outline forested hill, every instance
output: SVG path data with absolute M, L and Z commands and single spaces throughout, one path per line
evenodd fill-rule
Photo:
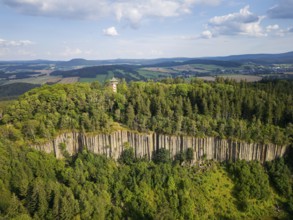
M 130 129 L 144 132 L 149 130 L 165 134 L 186 134 L 194 136 L 209 136 L 264 143 L 269 142 L 281 145 L 292 145 L 293 129 L 293 82 L 283 81 L 253 83 L 237 82 L 219 79 L 214 84 L 196 80 L 185 82 L 181 79 L 167 79 L 161 82 L 133 82 L 128 84 L 124 81 L 119 82 L 117 94 L 107 86 L 102 86 L 97 82 L 89 84 L 45 85 L 27 92 L 0 112 L 0 219 L 17 219 L 21 220 L 42 219 L 162 219 L 292 219 L 293 211 L 292 172 L 293 168 L 292 153 L 283 158 L 261 164 L 257 161 L 239 161 L 223 163 L 203 159 L 200 165 L 189 166 L 194 154 L 190 148 L 171 161 L 165 148 L 156 151 L 151 161 L 135 158 L 133 149 L 126 145 L 117 162 L 102 155 L 96 155 L 85 149 L 71 157 L 65 151 L 63 159 L 57 160 L 53 155 L 33 150 L 32 143 L 46 142 L 61 133 L 74 130 L 92 133 L 109 133 L 116 129 Z M 64 145 L 59 144 L 60 150 L 65 150 Z
M 118 93 L 113 93 L 109 87 L 102 87 L 99 83 L 45 86 L 32 90 L 22 96 L 13 104 L 5 109 L 1 123 L 1 133 L 14 140 L 28 140 L 36 142 L 52 138 L 61 130 L 77 130 L 89 132 L 111 132 L 118 123 L 131 129 L 143 132 L 150 131 L 165 134 L 185 134 L 198 137 L 209 136 L 234 139 L 260 143 L 274 143 L 280 145 L 286 145 L 292 142 L 293 128 L 293 103 L 292 99 L 293 89 L 293 82 L 287 81 L 282 81 L 255 83 L 237 83 L 233 81 L 219 79 L 214 83 L 206 83 L 196 79 L 186 84 L 182 79 L 167 79 L 161 82 L 134 82 L 127 85 L 123 80 L 118 86 Z

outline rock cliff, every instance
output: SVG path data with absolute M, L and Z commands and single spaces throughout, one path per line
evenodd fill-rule
M 272 144 L 267 144 L 247 143 L 211 137 L 200 138 L 188 136 L 183 136 L 167 135 L 152 133 L 139 133 L 128 131 L 117 131 L 110 134 L 99 134 L 93 135 L 76 132 L 64 133 L 60 135 L 53 140 L 45 144 L 32 146 L 36 149 L 44 151 L 48 153 L 54 153 L 57 158 L 62 158 L 65 150 L 71 155 L 73 155 L 85 148 L 96 154 L 102 154 L 115 159 L 119 158 L 121 153 L 127 145 L 134 148 L 136 158 L 146 157 L 147 159 L 151 159 L 153 152 L 160 148 L 165 148 L 170 151 L 170 155 L 173 159 L 176 154 L 185 150 L 188 148 L 192 148 L 194 152 L 194 162 L 202 160 L 203 158 L 216 160 L 219 161 L 242 159 L 247 160 L 257 160 L 261 162 L 273 160 L 278 157 L 282 157 L 286 150 L 287 146 L 279 146 Z M 66 148 L 62 150 L 61 144 Z

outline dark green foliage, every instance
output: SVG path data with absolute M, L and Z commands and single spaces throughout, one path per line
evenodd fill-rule
M 289 168 L 282 157 L 273 161 L 269 162 L 266 163 L 266 168 L 270 177 L 270 180 L 272 184 L 279 194 L 287 198 L 288 200 L 286 204 L 286 207 L 288 211 L 292 214 L 293 214 L 293 195 L 292 191 L 293 185 L 292 173 L 291 173 Z M 292 161 L 292 157 L 291 160 L 289 161 Z
M 138 74 L 135 69 L 137 68 L 137 66 L 123 65 L 99 65 L 97 66 L 87 67 L 79 69 L 76 69 L 64 71 L 55 71 L 50 74 L 58 76 L 62 75 L 64 77 L 77 77 L 75 76 L 86 78 L 96 78 L 97 75 L 103 75 L 108 72 L 114 72 L 116 77 L 122 78 L 122 77 L 127 79 L 127 81 L 136 80 L 138 79 L 134 77 L 129 74 L 130 73 L 136 75 L 138 75 Z M 139 75 L 139 79 L 144 80 L 140 75 Z M 126 72 L 126 74 L 121 74 L 121 70 L 122 72 Z
M 292 195 L 292 182 L 291 173 L 288 167 L 285 163 L 283 158 L 280 158 L 270 162 L 267 162 L 266 167 L 271 181 L 273 185 L 280 194 L 284 196 L 289 197 Z
M 14 83 L 12 84 L 4 85 L 0 86 L 0 100 L 5 98 L 6 99 L 10 98 L 14 98 L 32 89 L 41 86 L 39 85 L 27 83 Z
M 194 152 L 192 148 L 187 148 L 186 153 L 186 161 L 190 163 L 194 158 Z
M 186 154 L 184 152 L 180 152 L 176 154 L 174 159 L 175 163 L 178 162 L 180 163 L 178 164 L 182 164 L 186 159 Z
M 287 129 L 293 121 L 292 97 L 288 91 L 292 91 L 292 82 L 284 82 L 280 81 L 273 84 L 267 83 L 257 83 L 253 84 L 243 83 L 237 83 L 227 80 L 218 80 L 218 82 L 213 84 L 197 81 L 193 81 L 189 84 L 175 79 L 169 79 L 164 83 L 143 83 L 139 82 L 129 84 L 129 90 L 132 93 L 125 93 L 129 108 L 125 112 L 125 117 L 121 117 L 120 122 L 126 124 L 131 128 L 139 131 L 150 130 L 161 133 L 174 134 L 184 134 L 200 136 L 218 136 L 222 138 L 231 137 L 247 141 L 268 142 L 272 142 L 278 144 L 285 144 L 290 143 L 290 135 L 292 131 Z
M 170 162 L 170 154 L 169 150 L 168 150 L 164 148 L 161 148 L 159 149 L 155 152 L 154 152 L 152 160 L 156 163 L 158 164 L 161 163 L 166 163 Z
M 135 156 L 133 150 L 133 148 L 125 148 L 127 149 L 123 150 L 121 154 L 119 159 L 118 160 L 119 163 L 124 163 L 122 164 L 131 165 L 134 161 L 135 163 Z
M 290 195 L 287 205 L 287 209 L 290 214 L 293 215 L 293 196 L 291 193 L 291 197 Z
M 293 173 L 293 158 L 292 160 L 293 156 L 293 145 L 291 144 L 288 148 L 286 154 L 284 158 L 285 162 L 292 173 Z M 293 141 L 293 135 L 291 135 L 290 139 Z M 293 129 L 293 125 L 292 128 L 290 129 Z
M 264 200 L 268 198 L 270 194 L 269 185 L 268 175 L 266 174 L 264 169 L 262 165 L 258 162 L 253 161 L 248 163 L 248 162 L 241 160 L 242 161 L 237 161 L 228 165 L 228 170 L 231 176 L 235 183 L 234 191 L 235 195 L 238 199 L 239 203 L 239 209 L 245 211 L 247 207 L 247 200 L 255 198 L 255 199 Z
M 192 148 L 187 148 L 186 150 L 177 154 L 176 155 L 174 159 L 176 163 L 177 160 L 181 165 L 184 161 L 188 161 L 186 162 L 191 163 L 193 161 L 194 157 L 194 152 Z

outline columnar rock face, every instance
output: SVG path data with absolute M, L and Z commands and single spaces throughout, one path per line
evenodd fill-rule
M 177 154 L 184 151 L 188 148 L 192 148 L 194 152 L 194 162 L 202 160 L 203 158 L 221 161 L 243 159 L 248 161 L 251 160 L 257 160 L 261 162 L 269 161 L 283 156 L 286 150 L 286 146 L 279 146 L 272 144 L 263 144 L 239 142 L 212 137 L 200 138 L 188 136 L 183 136 L 167 135 L 152 133 L 139 133 L 128 131 L 117 131 L 110 134 L 101 134 L 91 135 L 77 132 L 65 133 L 55 138 L 54 140 L 43 145 L 34 146 L 34 148 L 50 153 L 54 153 L 57 158 L 62 158 L 64 151 L 60 144 L 62 144 L 70 155 L 73 155 L 85 148 L 96 154 L 103 154 L 114 159 L 118 159 L 122 151 L 128 146 L 133 148 L 137 158 L 145 157 L 150 160 L 153 154 L 157 149 L 162 148 L 168 149 L 172 158 Z

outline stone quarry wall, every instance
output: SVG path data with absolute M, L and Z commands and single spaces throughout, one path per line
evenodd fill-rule
M 140 133 L 128 131 L 117 131 L 110 134 L 100 134 L 92 135 L 83 133 L 75 132 L 64 133 L 60 135 L 53 140 L 45 144 L 32 146 L 36 149 L 44 151 L 48 153 L 53 153 L 58 158 L 63 158 L 61 147 L 60 149 L 60 144 L 64 143 L 67 151 L 71 155 L 73 155 L 85 148 L 96 154 L 103 154 L 114 159 L 118 159 L 121 153 L 124 149 L 126 145 L 133 147 L 135 154 L 137 158 L 145 157 L 151 160 L 153 152 L 160 148 L 165 148 L 169 150 L 172 158 L 174 158 L 176 154 L 190 148 L 194 149 L 194 162 L 202 160 L 203 158 L 221 161 L 241 159 L 248 160 L 257 160 L 261 162 L 269 161 L 284 155 L 287 147 L 285 146 L 279 146 L 272 144 L 266 144 L 248 143 L 222 139 L 214 137 L 196 138 L 198 137 L 168 135 L 152 133 Z

